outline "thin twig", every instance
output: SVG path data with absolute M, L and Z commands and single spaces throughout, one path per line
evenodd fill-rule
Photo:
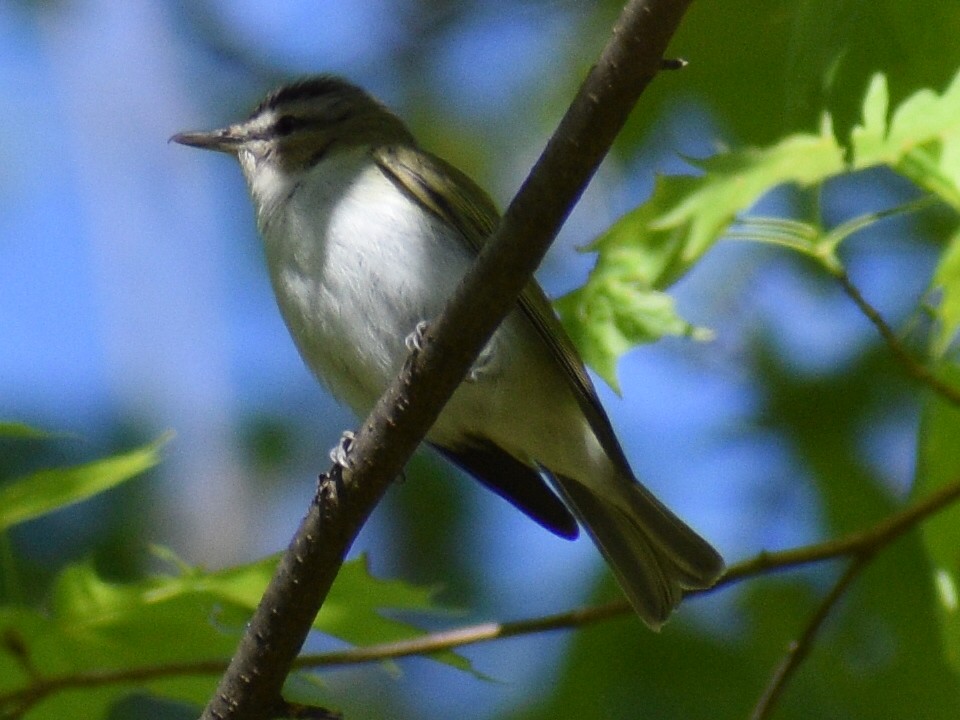
M 791 643 L 783 659 L 776 669 L 771 679 L 757 703 L 751 715 L 751 720 L 765 720 L 769 718 L 791 678 L 812 649 L 816 636 L 830 613 L 854 580 L 874 556 L 871 551 L 858 556 L 852 561 L 810 618 L 799 638 Z
M 837 280 L 846 294 L 851 298 L 861 311 L 876 328 L 898 361 L 912 377 L 929 387 L 952 404 L 960 406 L 960 390 L 941 380 L 926 366 L 918 361 L 905 347 L 895 332 L 883 318 L 879 311 L 870 304 L 842 268 L 838 268 L 831 273 Z
M 869 528 L 852 534 L 838 540 L 814 546 L 760 556 L 730 569 L 720 582 L 731 582 L 764 572 L 773 563 L 780 569 L 841 556 L 853 556 L 854 560 L 821 603 L 805 627 L 799 639 L 792 643 L 785 657 L 777 668 L 752 713 L 751 720 L 763 720 L 769 717 L 793 675 L 808 655 L 815 639 L 827 616 L 856 577 L 881 550 L 926 518 L 947 507 L 960 496 L 960 481 L 955 481 Z
M 960 498 L 960 478 L 865 529 L 854 532 L 839 539 L 778 552 L 762 553 L 748 560 L 732 565 L 709 592 L 731 583 L 774 570 L 782 570 L 843 556 L 850 556 L 887 545 L 926 518 L 942 510 Z
M 440 653 L 473 644 L 548 631 L 576 628 L 630 614 L 632 610 L 624 599 L 600 605 L 585 607 L 551 615 L 502 623 L 485 623 L 433 633 L 409 640 L 360 647 L 300 657 L 294 664 L 299 669 L 351 665 Z M 927 518 L 944 509 L 960 497 L 960 479 L 954 482 L 865 529 L 835 540 L 779 552 L 765 553 L 731 566 L 714 587 L 697 595 L 713 592 L 749 578 L 842 557 L 860 558 L 875 554 Z M 39 678 L 27 688 L 0 695 L 0 717 L 5 708 L 23 708 L 23 712 L 50 695 L 65 690 L 141 682 L 166 677 L 222 674 L 227 665 L 225 659 L 188 663 L 150 666 L 122 670 L 92 671 L 50 678 Z
M 306 656 L 297 659 L 296 667 L 309 668 L 349 665 L 394 659 L 416 655 L 425 656 L 475 644 L 514 637 L 588 625 L 632 612 L 629 602 L 617 600 L 605 604 L 579 608 L 561 613 L 509 622 L 489 622 L 432 633 L 413 639 Z

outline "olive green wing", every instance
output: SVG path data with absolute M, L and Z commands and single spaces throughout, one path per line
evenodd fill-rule
M 467 176 L 441 159 L 417 148 L 398 146 L 386 146 L 374 150 L 374 159 L 387 177 L 430 212 L 459 230 L 466 244 L 476 254 L 499 222 L 499 214 L 495 205 L 488 195 Z M 625 474 L 632 477 L 630 468 L 578 353 L 539 285 L 531 281 L 520 294 L 519 303 L 525 317 L 529 320 L 564 371 L 580 407 L 606 453 Z

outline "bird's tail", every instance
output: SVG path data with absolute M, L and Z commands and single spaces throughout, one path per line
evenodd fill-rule
M 724 570 L 723 560 L 714 548 L 668 509 L 638 482 L 620 480 L 616 485 L 618 492 L 612 499 L 601 495 L 578 481 L 562 476 L 553 476 L 556 486 L 610 565 L 618 581 L 638 615 L 652 628 L 659 629 L 682 598 L 683 590 L 702 589 L 712 586 Z

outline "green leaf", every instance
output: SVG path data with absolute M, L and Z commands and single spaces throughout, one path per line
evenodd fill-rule
M 178 563 L 179 575 L 152 578 L 138 583 L 115 584 L 100 580 L 87 565 L 74 566 L 60 575 L 55 595 L 58 615 L 71 621 L 97 624 L 106 619 L 113 621 L 117 612 L 140 606 L 169 602 L 186 597 L 208 597 L 209 602 L 253 612 L 276 569 L 279 556 L 270 556 L 252 563 L 212 572 Z M 422 633 L 408 624 L 384 618 L 380 612 L 384 609 L 411 611 L 437 611 L 432 589 L 413 586 L 401 581 L 376 579 L 369 572 L 365 558 L 361 557 L 343 565 L 325 603 L 314 624 L 317 629 L 355 644 L 379 643 L 414 637 Z
M 878 74 L 872 78 L 863 106 L 863 121 L 851 131 L 854 170 L 886 163 L 919 186 L 933 193 L 956 209 L 960 209 L 960 74 L 957 74 L 942 95 L 928 89 L 919 90 L 903 101 L 894 111 L 888 124 L 887 120 L 888 98 L 886 78 Z
M 955 505 L 926 520 L 921 527 L 921 535 L 933 568 L 931 582 L 938 592 L 938 610 L 946 655 L 956 671 L 960 671 L 960 608 L 957 601 L 960 588 L 960 505 Z M 960 481 L 960 409 L 934 393 L 928 393 L 922 415 L 914 496 L 921 497 L 945 486 Z M 960 388 L 960 368 L 946 365 L 940 369 L 942 379 Z
M 887 146 L 887 118 L 889 107 L 889 96 L 886 76 L 876 73 L 871 79 L 864 100 L 862 110 L 862 124 L 856 126 L 851 130 L 852 163 L 855 168 L 862 168 L 886 162 L 890 151 Z
M 14 631 L 31 664 L 47 679 L 91 673 L 157 668 L 133 680 L 99 688 L 94 697 L 105 707 L 138 687 L 173 700 L 202 704 L 214 688 L 219 673 L 235 649 L 237 641 L 275 569 L 278 557 L 271 556 L 247 565 L 210 572 L 175 561 L 176 574 L 126 583 L 113 583 L 100 577 L 89 562 L 72 565 L 60 573 L 54 585 L 50 616 L 20 608 L 0 607 L 0 636 Z M 353 643 L 375 644 L 421 636 L 423 631 L 403 622 L 384 616 L 383 611 L 437 612 L 432 590 L 397 581 L 372 578 L 363 558 L 345 563 L 315 624 L 315 628 Z M 0 695 L 29 687 L 32 677 L 10 652 L 0 652 Z M 434 658 L 469 671 L 469 662 L 450 652 Z M 206 662 L 206 667 L 169 674 L 158 669 L 168 665 L 188 666 Z M 63 695 L 49 700 L 50 707 L 62 708 Z M 163 551 L 168 560 L 174 557 L 169 551 Z M 48 717 L 46 712 L 31 717 Z
M 691 326 L 676 313 L 674 301 L 669 295 L 655 290 L 637 291 L 629 288 L 629 280 L 612 272 L 605 272 L 588 291 L 583 288 L 558 299 L 554 304 L 585 362 L 615 390 L 620 392 L 615 370 L 619 357 L 637 344 L 654 341 L 666 335 L 679 336 L 684 335 L 705 338 L 709 331 Z
M 433 600 L 437 588 L 417 586 L 398 580 L 385 580 L 376 578 L 370 574 L 366 556 L 343 565 L 315 624 L 317 628 L 355 644 L 363 644 L 387 642 L 419 635 L 418 631 L 412 633 L 409 625 L 392 622 L 381 622 L 380 610 L 387 607 L 396 610 L 424 612 L 435 612 L 439 609 Z
M 843 151 L 835 139 L 828 117 L 824 117 L 819 134 L 795 134 L 768 148 L 755 148 L 723 153 L 696 163 L 703 172 L 701 176 L 659 176 L 650 199 L 623 217 L 587 249 L 598 252 L 597 263 L 583 287 L 559 299 L 556 306 L 565 325 L 589 365 L 613 387 L 617 387 L 615 372 L 618 357 L 635 345 L 670 335 L 709 336 L 677 315 L 672 299 L 661 292 L 684 274 L 724 234 L 738 213 L 748 208 L 771 189 L 786 182 L 806 186 L 818 183 L 844 170 Z
M 727 231 L 734 219 L 770 190 L 785 183 L 811 187 L 849 170 L 885 164 L 960 210 L 960 73 L 941 96 L 927 89 L 916 92 L 896 107 L 888 124 L 889 95 L 885 76 L 878 74 L 872 77 L 862 105 L 862 122 L 851 131 L 851 166 L 844 164 L 844 149 L 836 140 L 829 115 L 823 115 L 819 134 L 793 134 L 770 146 L 722 153 L 694 164 L 705 173 L 700 176 L 660 176 L 650 199 L 622 218 L 588 248 L 599 253 L 597 263 L 584 286 L 557 301 L 557 310 L 587 363 L 615 389 L 618 358 L 633 346 L 669 335 L 707 335 L 678 315 L 672 300 L 661 293 L 685 273 Z M 917 210 L 921 205 L 907 204 L 900 208 L 865 214 L 827 232 L 810 223 L 774 228 L 775 219 L 745 220 L 738 236 L 782 244 L 814 257 L 832 271 L 839 267 L 834 251 L 846 237 L 893 213 Z M 957 326 L 960 309 L 949 284 L 960 261 L 946 255 L 936 282 L 946 289 L 938 347 L 942 352 Z
M 78 466 L 42 470 L 0 487 L 0 531 L 89 498 L 133 478 L 159 463 L 159 449 L 166 441 L 166 436 L 157 440 L 134 450 Z
M 686 271 L 723 233 L 738 213 L 749 208 L 762 196 L 779 185 L 790 183 L 803 187 L 815 185 L 844 171 L 844 151 L 835 138 L 829 116 L 824 115 L 818 134 L 797 134 L 788 136 L 775 144 L 764 148 L 751 148 L 719 154 L 697 164 L 705 173 L 695 189 L 653 221 L 653 229 L 683 231 L 685 238 L 679 271 Z M 666 279 L 671 281 L 676 278 L 668 275 Z

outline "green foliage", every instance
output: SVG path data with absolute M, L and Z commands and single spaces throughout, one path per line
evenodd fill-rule
M 586 249 L 597 253 L 597 261 L 586 284 L 557 301 L 557 309 L 588 364 L 615 389 L 618 358 L 633 346 L 669 335 L 694 334 L 694 326 L 680 317 L 664 290 L 683 276 L 706 251 L 727 234 L 734 221 L 764 195 L 785 184 L 819 188 L 836 177 L 882 164 L 900 173 L 943 202 L 960 210 L 960 75 L 941 96 L 924 89 L 905 100 L 888 119 L 888 98 L 884 76 L 873 77 L 862 107 L 862 123 L 853 128 L 848 146 L 835 137 L 830 115 L 824 116 L 818 135 L 793 134 L 767 147 L 726 151 L 694 164 L 703 174 L 659 177 L 651 198 L 622 218 Z M 832 229 L 824 229 L 819 217 L 806 222 L 791 219 L 739 217 L 740 227 L 731 237 L 779 244 L 813 257 L 834 273 L 841 269 L 835 252 L 843 240 L 904 207 L 859 216 Z M 942 354 L 956 332 L 960 311 L 957 251 L 947 253 L 933 281 L 943 289 L 937 347 Z
M 960 193 L 960 74 L 940 93 L 922 88 L 890 108 L 886 77 L 876 74 L 870 81 L 848 142 L 841 142 L 826 114 L 817 135 L 791 134 L 766 147 L 724 151 L 694 165 L 702 174 L 659 177 L 650 199 L 621 219 L 587 249 L 598 255 L 587 285 L 560 299 L 557 309 L 592 367 L 614 387 L 617 358 L 634 345 L 668 335 L 689 334 L 694 325 L 679 316 L 663 291 L 688 271 L 712 245 L 724 237 L 777 245 L 811 259 L 827 277 L 846 273 L 840 252 L 846 240 L 894 214 L 916 213 L 936 204 L 955 229 Z M 952 717 L 960 691 L 957 673 L 960 668 L 960 508 L 951 508 L 923 524 L 922 543 L 913 537 L 883 552 L 857 584 L 793 682 L 778 717 Z M 742 717 L 764 688 L 789 639 L 796 636 L 818 603 L 803 582 L 769 581 L 750 587 L 740 601 L 737 614 L 744 632 L 722 642 L 683 623 L 672 624 L 661 638 L 641 634 L 624 641 L 622 628 L 601 628 L 578 634 L 557 690 L 543 707 L 523 718 L 551 718 L 561 716 L 619 717 L 628 701 L 617 695 L 632 683 L 633 713 L 662 718 L 701 716 L 707 706 L 713 718 Z M 869 354 L 834 378 L 796 379 L 778 357 L 759 357 L 760 379 L 773 403 L 761 410 L 762 422 L 791 444 L 798 465 L 811 471 L 831 536 L 855 531 L 895 511 L 896 505 L 870 468 L 860 462 L 862 432 L 903 403 L 903 388 L 876 386 L 881 361 Z M 862 182 L 864 195 L 874 181 L 859 171 L 883 166 L 914 184 L 916 200 L 862 214 L 828 228 L 814 203 L 811 216 L 795 218 L 750 217 L 748 210 L 760 197 L 786 183 L 812 189 L 814 198 L 828 194 L 830 181 Z M 938 375 L 960 388 L 955 349 L 960 320 L 960 240 L 950 228 L 929 286 L 926 309 L 932 318 L 927 346 Z M 960 410 L 950 401 L 927 390 L 920 430 L 916 498 L 960 479 Z M 698 676 L 709 667 L 709 683 Z
M 135 689 L 187 703 L 202 704 L 208 699 L 276 565 L 276 556 L 213 573 L 179 563 L 175 574 L 154 576 L 137 582 L 117 583 L 104 580 L 88 562 L 69 566 L 55 579 L 49 612 L 11 605 L 0 607 L 0 632 L 7 640 L 8 652 L 0 653 L 0 709 L 6 696 L 30 690 L 34 681 L 29 669 L 42 668 L 45 682 L 62 682 L 70 692 L 58 691 L 40 703 L 26 716 L 30 718 L 63 717 L 64 707 L 83 705 L 93 718 Z M 345 563 L 315 624 L 315 629 L 355 644 L 408 639 L 422 633 L 408 624 L 384 616 L 381 611 L 435 611 L 431 591 L 394 581 L 378 580 L 370 575 L 362 558 Z M 439 658 L 462 669 L 470 669 L 464 660 L 449 652 Z M 110 673 L 117 678 L 101 687 L 95 678 Z M 18 653 L 8 651 L 12 645 L 23 650 Z
M 819 601 L 818 595 L 804 579 L 778 577 L 753 582 L 736 598 L 736 631 L 727 635 L 718 628 L 709 629 L 712 618 L 722 617 L 721 627 L 730 627 L 729 615 L 717 611 L 718 605 L 692 600 L 661 634 L 652 634 L 626 619 L 578 632 L 572 639 L 553 693 L 537 710 L 509 715 L 516 720 L 550 720 L 567 717 L 587 717 L 597 720 L 618 720 L 629 706 L 631 717 L 677 720 L 706 717 L 712 720 L 738 720 L 747 717 L 792 639 L 797 637 Z M 920 716 L 930 720 L 953 718 L 960 688 L 938 652 L 938 624 L 936 614 L 917 611 L 934 600 L 927 581 L 927 564 L 921 543 L 913 541 L 895 548 L 868 570 L 825 628 L 812 653 L 793 680 L 775 717 L 781 720 L 803 720 L 809 718 L 894 718 Z
M 960 47 L 949 41 L 960 32 L 960 5 L 940 0 L 862 2 L 858 0 L 714 0 L 692 4 L 671 46 L 671 54 L 689 59 L 691 65 L 680 78 L 665 78 L 653 85 L 641 104 L 635 133 L 649 127 L 664 109 L 675 107 L 677 96 L 703 100 L 720 126 L 739 143 L 766 144 L 791 133 L 815 125 L 823 109 L 828 107 L 844 137 L 860 116 L 860 98 L 869 79 L 880 69 L 890 79 L 896 105 L 918 88 L 943 88 L 960 65 Z M 610 0 L 604 5 L 613 13 L 622 3 Z M 597 24 L 605 29 L 609 21 Z
M 899 105 L 888 120 L 889 106 L 887 82 L 885 76 L 877 75 L 872 79 L 864 101 L 862 124 L 855 127 L 851 133 L 852 169 L 860 169 L 881 164 L 888 165 L 954 208 L 960 211 L 960 76 L 956 76 L 941 96 L 929 89 L 919 90 Z
M 942 293 L 940 302 L 937 308 L 938 328 L 932 344 L 932 353 L 939 358 L 943 358 L 949 349 L 957 330 L 960 326 L 960 233 L 955 233 L 948 241 L 933 278 L 933 287 L 940 288 Z
M 835 141 L 829 122 L 825 121 L 818 135 L 794 135 L 768 148 L 724 153 L 697 163 L 703 176 L 661 176 L 650 199 L 617 222 L 587 249 L 598 253 L 597 263 L 585 285 L 557 301 L 558 311 L 587 363 L 615 388 L 615 364 L 622 353 L 638 343 L 656 340 L 663 336 L 690 334 L 693 327 L 676 315 L 674 304 L 661 292 L 677 280 L 724 234 L 738 212 L 748 207 L 769 190 L 787 181 L 807 186 L 843 171 L 842 151 Z
M 67 566 L 54 578 L 47 608 L 39 609 L 12 602 L 0 605 L 0 716 L 17 709 L 23 700 L 47 684 L 61 685 L 30 707 L 27 718 L 104 717 L 115 704 L 134 691 L 196 705 L 206 702 L 274 571 L 278 557 L 272 556 L 241 566 L 210 572 L 183 562 L 166 548 L 154 551 L 175 571 L 130 582 L 107 581 L 88 560 Z M 383 611 L 436 612 L 432 590 L 397 581 L 380 580 L 370 575 L 364 557 L 345 563 L 314 626 L 318 631 L 356 645 L 409 639 L 423 633 L 409 624 L 384 615 Z M 157 463 L 164 438 L 136 449 L 73 467 L 44 470 L 0 487 L 0 524 L 6 528 L 73 505 L 136 477 Z M 8 437 L 30 440 L 47 435 L 10 422 Z M 449 652 L 436 655 L 437 659 L 469 672 L 471 666 L 460 656 Z M 3 575 L 15 578 L 14 568 L 6 567 Z

